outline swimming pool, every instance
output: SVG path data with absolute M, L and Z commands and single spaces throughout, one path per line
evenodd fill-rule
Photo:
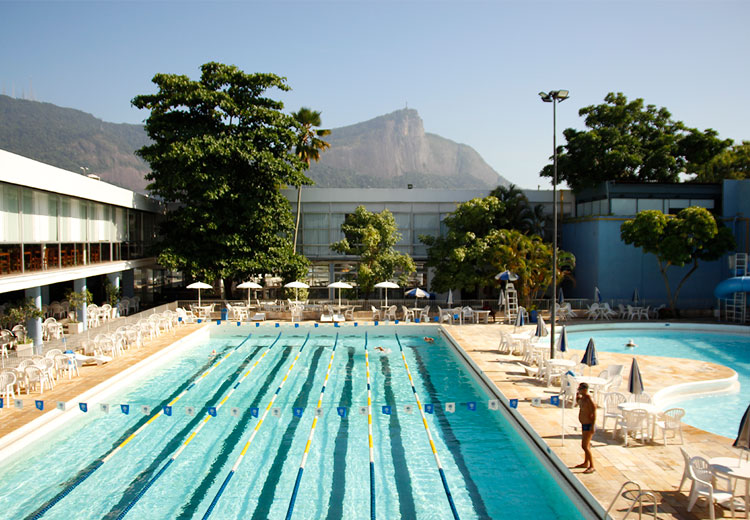
M 586 331 L 574 326 L 568 328 L 568 338 L 572 348 L 584 350 L 590 337 L 594 337 L 597 349 L 608 352 L 614 352 L 636 356 L 646 355 L 699 360 L 720 364 L 731 368 L 737 372 L 741 390 L 735 394 L 711 395 L 673 403 L 669 405 L 686 409 L 684 422 L 704 430 L 731 438 L 736 437 L 739 422 L 750 401 L 750 337 L 747 333 L 743 334 L 701 330 L 699 324 L 692 328 L 660 324 L 650 328 L 617 328 L 617 326 L 597 328 L 585 325 Z M 634 348 L 624 347 L 631 337 L 638 346 Z M 647 391 L 649 382 L 645 380 Z
M 141 377 L 138 383 L 108 398 L 108 403 L 91 403 L 89 410 L 1 465 L 0 518 L 162 518 L 206 518 L 250 518 L 580 518 L 585 517 L 501 410 L 488 409 L 489 395 L 443 336 L 438 334 L 433 345 L 422 341 L 423 333 L 397 336 L 387 328 L 356 334 L 286 329 L 212 326 L 210 339 L 185 349 L 179 357 Z M 154 414 L 171 403 L 171 416 Z M 215 417 L 206 414 L 209 408 L 217 408 Z M 128 415 L 122 412 L 121 404 L 129 404 Z M 100 405 L 109 404 L 108 414 Z

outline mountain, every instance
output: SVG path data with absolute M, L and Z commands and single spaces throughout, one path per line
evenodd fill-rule
M 331 144 L 330 148 L 321 154 L 321 160 L 311 165 L 308 176 L 315 181 L 317 187 L 374 187 L 381 188 L 406 187 L 409 183 L 419 188 L 492 188 L 510 183 L 489 166 L 473 148 L 426 132 L 418 112 L 412 109 L 403 109 L 360 123 L 335 129 L 324 139 Z
M 424 131 L 423 122 L 415 109 L 404 109 L 354 125 L 334 129 L 326 139 L 332 146 L 321 154 L 321 162 L 312 164 L 307 176 L 314 180 L 317 187 L 373 187 L 382 188 L 405 187 L 410 183 L 419 188 L 493 188 L 500 184 L 507 185 L 508 181 L 499 175 L 470 147 Z M 108 123 L 82 111 L 40 102 L 0 96 L 0 149 L 14 153 L 71 171 L 80 172 L 82 167 L 110 183 L 140 192 L 145 191 L 148 165 L 133 153 L 150 141 L 142 125 Z
M 88 168 L 86 173 L 99 175 L 106 182 L 137 191 L 144 191 L 148 182 L 143 178 L 149 170 L 148 164 L 132 153 L 149 141 L 142 125 L 107 123 L 85 112 L 51 104 L 21 99 L 0 95 L 0 148 L 4 150 L 71 171 L 80 173 L 82 167 Z

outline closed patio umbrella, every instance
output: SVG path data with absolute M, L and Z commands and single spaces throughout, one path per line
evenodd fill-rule
M 746 450 L 750 450 L 750 405 L 749 405 L 742 418 L 739 426 L 737 438 L 733 444 L 734 447 Z
M 342 281 L 338 281 L 330 284 L 326 287 L 330 288 L 339 289 L 339 295 L 338 302 L 339 310 L 341 307 L 341 289 L 351 289 L 352 287 L 351 285 L 347 283 Z
M 250 304 L 250 290 L 253 289 L 260 289 L 263 287 L 262 286 L 256 283 L 251 281 L 247 281 L 242 283 L 237 286 L 238 289 L 248 289 L 248 304 Z
M 298 295 L 298 291 L 300 288 L 305 289 L 309 288 L 309 285 L 303 282 L 297 281 L 293 281 L 288 283 L 283 287 L 290 288 L 295 288 L 295 300 L 299 301 Z
M 589 368 L 590 373 L 590 367 L 598 365 L 598 361 L 594 339 L 590 338 L 583 356 L 581 363 L 586 364 Z
M 385 304 L 386 308 L 388 306 L 387 291 L 389 289 L 395 289 L 399 288 L 399 285 L 393 282 L 387 281 L 383 281 L 385 282 L 380 282 L 374 285 L 375 288 L 380 288 L 385 289 Z
M 641 395 L 644 391 L 644 387 L 641 374 L 638 365 L 636 358 L 633 358 L 629 378 L 628 388 L 630 393 L 634 395 Z
M 632 300 L 634 306 L 638 306 L 639 300 L 639 292 L 637 288 L 635 288 L 633 293 Z
M 185 288 L 192 289 L 197 289 L 198 291 L 198 304 L 200 307 L 201 303 L 201 297 L 200 293 L 201 289 L 212 289 L 214 288 L 210 285 L 206 283 L 202 282 L 195 282 L 190 284 Z
M 565 325 L 563 325 L 560 335 L 557 342 L 557 347 L 558 351 L 562 352 L 566 352 L 568 343 L 567 334 Z
M 564 293 L 562 287 L 560 287 L 558 291 L 558 304 L 562 305 L 564 302 Z
M 449 291 L 447 299 L 447 306 L 450 307 L 453 305 L 453 298 L 452 289 L 449 289 Z
M 517 317 L 514 325 L 515 325 L 516 328 L 523 327 L 525 324 L 525 322 L 523 314 L 523 309 L 519 307 Z
M 498 305 L 501 309 L 505 307 L 505 292 L 501 289 L 499 294 L 498 301 Z
M 594 301 L 597 303 L 601 303 L 602 299 L 600 291 L 599 291 L 598 287 L 595 287 L 594 296 Z
M 543 319 L 541 315 L 539 315 L 537 321 L 537 327 L 535 332 L 535 336 L 538 337 L 543 337 L 548 335 L 548 331 Z

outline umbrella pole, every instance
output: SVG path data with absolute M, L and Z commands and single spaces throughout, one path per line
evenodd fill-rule
M 561 426 L 562 424 L 561 434 L 562 446 L 564 446 L 565 438 L 565 397 L 563 394 L 562 405 L 562 413 Z

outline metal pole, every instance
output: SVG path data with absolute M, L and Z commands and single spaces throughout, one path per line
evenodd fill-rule
M 556 312 L 555 305 L 556 301 L 557 263 L 557 162 L 556 139 L 556 106 L 558 102 L 556 95 L 552 95 L 553 115 L 553 159 L 554 163 L 553 184 L 553 244 L 552 267 L 551 314 L 550 320 L 551 322 L 550 335 L 550 359 L 555 359 L 555 332 Z

